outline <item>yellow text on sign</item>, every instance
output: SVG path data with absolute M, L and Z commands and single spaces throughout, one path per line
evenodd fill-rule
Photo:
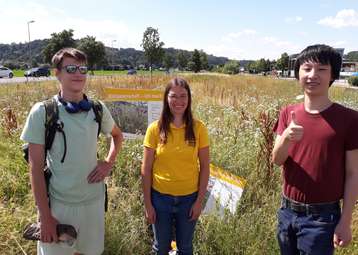
M 105 88 L 105 96 L 107 101 L 162 101 L 163 96 L 163 92 L 159 90 L 141 89 L 133 89 L 111 88 Z

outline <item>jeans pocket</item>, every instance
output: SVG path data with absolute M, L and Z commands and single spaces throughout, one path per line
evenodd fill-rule
M 324 225 L 334 225 L 338 223 L 340 217 L 340 213 L 337 213 L 329 212 L 327 213 L 313 214 L 311 217 L 313 221 L 315 224 Z

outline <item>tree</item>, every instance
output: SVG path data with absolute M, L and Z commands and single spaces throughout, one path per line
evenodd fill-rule
M 223 73 L 228 74 L 235 74 L 239 73 L 240 69 L 240 65 L 238 61 L 232 60 L 234 61 L 229 61 L 226 63 L 225 64 L 222 70 Z
M 257 70 L 254 69 L 256 69 L 255 65 L 255 61 L 251 60 L 248 60 L 244 65 L 245 69 L 249 71 L 249 73 L 253 73 Z
M 4 66 L 9 68 L 10 69 L 19 69 L 20 67 L 21 66 L 17 63 L 13 61 L 9 61 L 9 60 L 3 63 Z
M 83 38 L 79 41 L 78 48 L 80 50 L 84 52 L 87 56 L 87 60 L 89 69 L 91 70 L 93 75 L 93 70 L 94 66 L 103 63 L 105 59 L 105 47 L 103 43 L 98 41 L 96 41 L 96 38 L 92 36 L 88 36 L 84 38 Z
M 68 30 L 63 30 L 62 32 L 58 33 L 52 33 L 50 38 L 46 46 L 43 51 L 44 61 L 47 63 L 51 63 L 52 58 L 54 54 L 58 51 L 63 48 L 70 47 L 75 47 L 75 41 L 73 38 L 73 31 L 75 30 L 70 29 Z
M 200 52 L 196 49 L 195 49 L 192 56 L 191 60 L 194 64 L 191 69 L 193 71 L 196 73 L 200 71 L 201 69 L 201 59 Z
M 263 58 L 259 59 L 261 60 L 256 61 L 256 71 L 260 73 L 263 72 L 265 72 L 269 70 L 269 65 L 266 64 L 268 64 L 266 60 Z
M 169 54 L 165 54 L 163 61 L 164 66 L 166 69 L 166 70 L 170 71 L 168 70 L 174 66 L 174 58 L 173 56 Z
M 358 76 L 350 76 L 348 80 L 348 83 L 353 86 L 358 87 Z
M 272 70 L 272 63 L 268 58 L 266 61 L 266 70 L 265 71 L 267 72 Z
M 178 66 L 180 70 L 184 70 L 188 65 L 188 58 L 184 51 L 183 52 L 182 50 L 178 52 L 177 57 Z
M 188 60 L 187 66 L 188 70 L 189 70 L 193 71 L 195 68 L 195 64 L 191 59 L 189 62 Z
M 141 46 L 143 47 L 144 53 L 146 59 L 149 64 L 151 75 L 152 77 L 152 65 L 161 61 L 163 57 L 164 51 L 162 47 L 164 46 L 164 43 L 160 41 L 160 38 L 158 30 L 151 27 L 147 27 L 146 31 L 144 32 Z
M 283 73 L 284 71 L 284 70 L 288 69 L 289 61 L 289 57 L 287 53 L 286 52 L 280 55 L 282 56 L 277 60 L 276 65 L 276 66 L 278 70 L 282 70 Z
M 201 49 L 200 53 L 201 69 L 207 70 L 209 66 L 208 65 L 208 61 L 207 54 L 202 50 Z
M 350 52 L 345 56 L 346 60 L 351 61 L 358 62 L 358 51 L 352 51 Z

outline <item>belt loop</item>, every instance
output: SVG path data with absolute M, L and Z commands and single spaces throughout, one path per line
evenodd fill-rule
M 283 196 L 282 195 L 281 204 L 282 208 L 286 208 L 284 209 L 288 208 L 287 199 Z
M 309 215 L 310 213 L 310 208 L 308 204 L 305 204 L 305 211 L 306 215 Z

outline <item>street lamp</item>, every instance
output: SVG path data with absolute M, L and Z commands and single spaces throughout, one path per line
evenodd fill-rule
M 111 63 L 112 61 L 112 71 L 114 75 L 114 62 L 113 64 L 114 60 L 113 62 L 114 56 L 114 52 L 113 52 L 112 56 L 111 60 L 112 59 Z M 113 51 L 113 43 L 117 41 L 118 40 L 112 40 L 111 44 L 111 48 Z
M 30 41 L 31 43 L 30 36 L 30 23 L 34 23 L 35 21 L 33 20 L 31 20 L 27 22 L 28 30 L 29 47 L 29 53 L 30 67 L 31 69 L 32 61 L 31 52 Z

